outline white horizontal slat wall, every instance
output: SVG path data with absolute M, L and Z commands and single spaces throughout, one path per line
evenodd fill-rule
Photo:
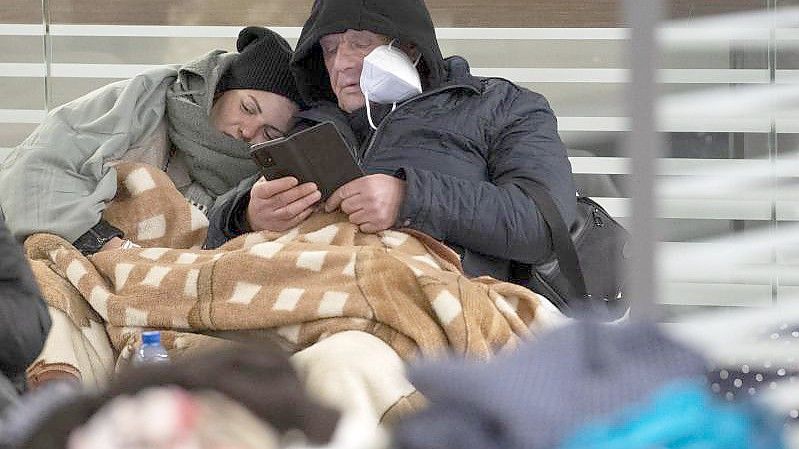
M 5 41 L 7 49 L 0 57 L 0 161 L 4 160 L 14 146 L 28 134 L 44 116 L 44 86 L 46 71 L 43 41 L 45 27 L 40 24 L 0 24 L 0 42 Z
M 559 127 L 567 144 L 590 150 L 594 141 L 618 140 L 618 134 L 630 129 L 621 92 L 630 75 L 622 56 L 629 32 L 624 28 L 437 28 L 444 55 L 457 53 L 467 55 L 475 75 L 504 77 L 546 95 L 558 116 Z M 48 83 L 49 107 L 54 107 L 109 82 L 134 75 L 155 65 L 182 62 L 213 48 L 232 49 L 240 27 L 223 26 L 51 25 L 48 32 L 48 63 L 25 60 L 14 61 L 0 60 L 0 81 L 25 79 Z M 660 81 L 670 88 L 682 91 L 712 87 L 763 85 L 772 83 L 772 72 L 764 65 L 735 69 L 730 56 L 735 45 L 745 42 L 748 49 L 767 49 L 771 35 L 768 29 L 711 30 L 667 29 L 660 34 L 670 60 L 659 72 Z M 783 276 L 775 287 L 773 273 L 780 270 L 771 259 L 750 260 L 742 270 L 718 272 L 710 268 L 687 279 L 667 279 L 662 297 L 664 304 L 676 306 L 764 306 L 772 303 L 774 293 L 799 288 L 799 277 Z M 773 195 L 740 195 L 729 198 L 687 198 L 664 200 L 660 215 L 676 226 L 689 229 L 700 221 L 722 229 L 731 222 L 799 221 L 799 196 L 788 190 Z M 799 133 L 799 114 L 783 113 L 776 116 L 727 117 L 710 115 L 703 117 L 667 117 L 660 128 L 669 133 L 729 133 L 765 136 L 772 132 Z M 47 114 L 42 99 L 26 91 L 18 95 L 31 101 L 0 108 L 0 159 Z M 663 177 L 698 176 L 770 166 L 768 159 L 716 159 L 671 157 L 660 161 L 660 172 Z M 629 161 L 617 152 L 611 155 L 571 157 L 575 174 L 609 176 L 617 183 L 629 173 Z M 0 25 L 0 39 L 41 39 L 43 51 L 45 35 L 42 25 Z M 629 198 L 613 196 L 596 198 L 614 215 L 624 220 L 629 214 Z M 663 242 L 662 246 L 667 257 L 679 257 L 682 248 L 708 244 L 707 251 L 714 251 L 712 244 L 696 243 L 688 241 Z M 786 46 L 799 47 L 799 31 L 786 28 L 775 31 L 779 43 Z M 788 68 L 772 71 L 777 84 L 797 83 L 799 71 Z M 300 27 L 276 27 L 293 45 L 300 33 Z M 799 169 L 783 176 L 799 177 Z M 606 97 L 593 97 L 599 91 L 607 92 Z

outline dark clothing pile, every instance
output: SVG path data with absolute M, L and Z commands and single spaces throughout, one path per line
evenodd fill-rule
M 0 374 L 8 378 L 18 392 L 22 392 L 25 387 L 25 371 L 42 350 L 50 328 L 51 322 L 48 312 L 30 268 L 19 245 L 12 236 L 0 218 L 0 349 Z M 0 399 L 0 408 L 2 408 L 2 399 Z
M 6 409 L 18 400 L 19 393 L 16 387 L 4 375 L 0 375 L 0 412 Z M 2 421 L 0 418 L 0 432 L 2 432 Z
M 545 98 L 503 79 L 473 77 L 467 62 L 458 56 L 442 59 L 429 16 L 421 1 L 367 2 L 342 0 L 333 2 L 318 2 L 300 37 L 292 64 L 301 94 L 310 108 L 299 113 L 300 127 L 331 120 L 345 137 L 362 169 L 368 174 L 389 174 L 405 179 L 407 188 L 395 227 L 409 227 L 443 241 L 461 254 L 464 269 L 468 275 L 488 275 L 503 280 L 509 279 L 510 260 L 539 264 L 551 255 L 549 231 L 534 203 L 514 184 L 519 178 L 539 182 L 549 191 L 568 224 L 573 222 L 576 214 L 575 191 L 566 152 L 557 132 L 556 119 Z M 374 133 L 363 120 L 365 112 L 345 113 L 336 104 L 318 43 L 320 36 L 348 29 L 368 30 L 399 39 L 401 43 L 414 44 L 423 56 L 418 67 L 423 79 L 424 93 L 398 104 L 393 112 L 390 105 L 379 107 L 373 117 L 383 117 Z M 210 213 L 210 225 L 207 246 L 213 248 L 248 230 L 243 218 L 254 178 L 247 181 L 218 201 Z

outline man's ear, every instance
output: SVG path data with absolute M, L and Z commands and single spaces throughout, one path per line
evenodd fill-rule
M 407 44 L 403 43 L 399 46 L 410 58 L 411 60 L 415 61 L 419 57 L 420 53 L 416 45 L 412 43 Z

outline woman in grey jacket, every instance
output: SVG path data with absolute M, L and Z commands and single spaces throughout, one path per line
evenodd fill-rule
M 284 39 L 270 30 L 258 26 L 242 29 L 237 42 L 238 54 L 215 50 L 183 66 L 165 66 L 152 69 L 132 79 L 111 84 L 53 110 L 39 127 L 9 156 L 0 169 L 0 203 L 11 231 L 18 240 L 34 233 L 47 232 L 66 238 L 87 255 L 104 248 L 120 246 L 122 233 L 100 219 L 104 207 L 116 194 L 116 173 L 112 166 L 116 161 L 129 160 L 149 163 L 165 170 L 186 198 L 205 212 L 218 197 L 258 170 L 249 157 L 249 144 L 277 137 L 289 130 L 300 99 L 288 66 L 293 51 Z

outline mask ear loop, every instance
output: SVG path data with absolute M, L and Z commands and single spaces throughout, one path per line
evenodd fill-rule
M 395 38 L 393 38 L 389 44 L 389 48 L 391 48 L 393 44 L 393 43 L 397 42 L 397 39 Z M 393 112 L 396 108 L 397 104 L 396 102 L 393 102 L 391 111 Z
M 367 118 L 370 126 L 373 130 L 377 130 L 377 125 L 376 127 L 371 117 L 371 112 L 370 103 L 367 92 L 363 90 L 363 95 L 364 95 L 367 112 Z
M 413 62 L 413 66 L 416 67 L 420 61 L 422 56 L 421 52 L 419 52 L 419 53 L 416 58 L 417 59 Z M 392 45 L 398 40 L 395 38 L 391 40 L 388 45 L 389 48 L 392 48 Z
M 417 66 L 420 61 L 422 56 L 421 52 L 419 52 L 416 59 L 413 63 L 414 68 Z M 397 105 L 396 101 L 392 105 L 392 112 L 396 109 Z M 394 38 L 389 44 L 389 47 L 398 39 Z

